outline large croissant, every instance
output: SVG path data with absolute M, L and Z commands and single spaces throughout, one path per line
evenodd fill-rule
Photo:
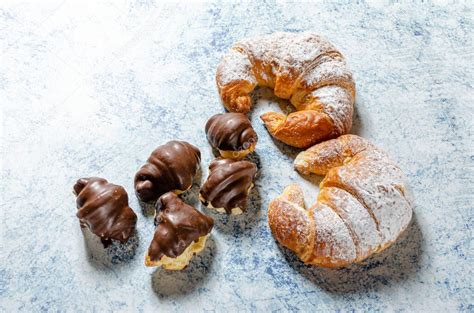
M 236 43 L 222 59 L 218 67 L 216 78 L 219 93 L 224 105 L 229 111 L 247 113 L 251 107 L 251 99 L 250 94 L 257 85 L 273 88 L 276 96 L 290 101 L 298 111 L 287 115 L 274 112 L 265 113 L 261 117 L 271 135 L 289 145 L 302 148 L 306 148 L 325 139 L 333 138 L 348 132 L 352 124 L 353 106 L 355 98 L 355 85 L 350 72 L 341 53 L 325 39 L 313 33 L 274 33 L 274 34 L 246 39 Z
M 275 238 L 284 246 L 294 251 L 304 263 L 328 267 L 343 267 L 355 262 L 360 262 L 374 253 L 379 252 L 391 245 L 406 228 L 412 218 L 412 199 L 403 173 L 386 154 L 361 137 L 353 135 L 344 135 L 340 137 L 318 144 L 299 154 L 295 161 L 295 167 L 299 172 L 326 175 L 320 186 L 320 191 L 317 202 L 310 209 L 305 209 L 302 190 L 298 185 L 294 184 L 287 187 L 284 192 L 270 203 L 268 214 L 270 228 Z

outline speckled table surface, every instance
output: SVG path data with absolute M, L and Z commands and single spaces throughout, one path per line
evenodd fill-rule
M 328 4 L 277 4 L 272 2 L 232 5 L 200 4 L 160 4 L 152 1 L 84 3 L 52 0 L 47 2 L 27 1 L 0 5 L 0 92 L 2 120 L 0 311 L 32 311 L 99 312 L 184 310 L 189 311 L 347 311 L 473 311 L 472 235 L 473 221 L 473 92 L 472 5 Z M 261 170 L 247 215 L 229 219 L 215 215 L 216 226 L 205 250 L 182 273 L 144 267 L 144 255 L 154 230 L 151 212 L 142 210 L 133 192 L 133 175 L 155 147 L 173 138 L 187 140 L 201 148 L 203 173 L 184 198 L 197 205 L 198 184 L 205 178 L 212 153 L 202 129 L 208 117 L 221 111 L 214 80 L 215 69 L 221 55 L 235 41 L 244 36 L 283 31 L 311 30 L 327 36 L 345 55 L 358 83 L 356 114 L 352 132 L 367 137 L 389 152 L 407 174 L 416 198 L 415 217 L 407 232 L 396 245 L 362 264 L 338 271 L 307 267 L 274 242 L 267 225 L 267 204 L 292 181 L 303 183 L 309 204 L 316 199 L 319 177 L 301 177 L 292 169 L 292 160 L 298 151 L 272 140 L 258 118 L 262 112 L 280 109 L 270 90 L 257 90 L 252 119 L 260 138 L 254 158 Z M 78 177 L 99 175 L 125 187 L 138 217 L 138 235 L 125 248 L 116 246 L 104 251 L 96 239 L 81 232 L 76 217 L 72 185 Z

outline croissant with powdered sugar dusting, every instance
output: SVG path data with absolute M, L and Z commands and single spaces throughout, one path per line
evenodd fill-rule
M 298 111 L 288 115 L 274 112 L 265 113 L 261 117 L 271 135 L 289 145 L 301 148 L 306 148 L 324 140 L 337 137 L 348 132 L 352 124 L 353 106 L 355 99 L 355 85 L 351 73 L 347 67 L 343 55 L 327 40 L 313 33 L 278 33 L 245 39 L 235 44 L 223 57 L 217 69 L 216 79 L 218 90 L 224 105 L 229 111 L 247 113 L 251 107 L 250 93 L 258 86 L 272 87 L 276 96 L 289 100 Z
M 406 228 L 411 220 L 413 202 L 405 176 L 396 164 L 383 152 L 365 139 L 354 135 L 345 135 L 337 138 L 318 144 L 299 154 L 294 162 L 296 170 L 304 174 L 313 173 L 326 176 L 321 183 L 317 202 L 307 210 L 304 205 L 302 189 L 296 184 L 288 186 L 283 193 L 270 203 L 268 214 L 270 227 L 275 238 L 284 246 L 294 251 L 304 263 L 328 267 L 340 267 L 361 261 L 373 254 L 381 251 L 390 246 Z

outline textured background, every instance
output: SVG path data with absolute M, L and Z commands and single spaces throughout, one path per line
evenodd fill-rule
M 473 92 L 472 5 L 326 4 L 266 3 L 231 5 L 195 4 L 184 6 L 146 1 L 127 2 L 113 1 L 87 5 L 68 1 L 23 1 L 0 6 L 0 93 L 2 124 L 0 311 L 157 311 L 171 309 L 222 311 L 286 310 L 400 310 L 411 311 L 448 310 L 473 311 L 472 230 L 474 221 L 473 200 Z M 309 204 L 316 200 L 318 177 L 300 177 L 291 167 L 297 151 L 272 140 L 257 117 L 263 112 L 280 109 L 270 91 L 262 89 L 255 93 L 257 105 L 251 116 L 260 138 L 254 158 L 262 168 L 248 213 L 236 218 L 216 217 L 216 227 L 205 251 L 183 272 L 167 272 L 143 266 L 143 258 L 154 229 L 150 212 L 141 210 L 133 191 L 133 174 L 156 146 L 174 138 L 188 140 L 201 148 L 204 180 L 212 154 L 202 129 L 208 117 L 222 111 L 214 81 L 215 69 L 221 55 L 235 41 L 246 36 L 281 31 L 312 30 L 327 36 L 345 55 L 357 81 L 358 94 L 353 132 L 365 136 L 387 150 L 407 173 L 416 198 L 415 217 L 408 231 L 394 247 L 358 266 L 336 271 L 306 267 L 290 253 L 278 247 L 269 233 L 266 218 L 267 205 L 290 181 L 303 182 Z M 76 178 L 93 175 L 102 176 L 128 189 L 131 205 L 139 215 L 138 234 L 126 247 L 103 250 L 95 239 L 81 233 L 75 214 L 75 200 L 71 190 Z M 198 180 L 186 197 L 192 203 L 197 203 Z

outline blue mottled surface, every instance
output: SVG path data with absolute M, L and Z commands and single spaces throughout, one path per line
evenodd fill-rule
M 0 90 L 2 125 L 0 311 L 99 311 L 161 311 L 173 309 L 220 311 L 308 310 L 473 311 L 472 233 L 473 223 L 473 88 L 472 5 L 328 4 L 278 4 L 272 3 L 229 5 L 195 4 L 184 6 L 143 1 L 131 2 L 111 1 L 98 4 L 51 0 L 46 2 L 26 1 L 0 5 Z M 133 192 L 133 174 L 156 146 L 170 139 L 185 139 L 201 147 L 203 172 L 186 199 L 196 204 L 199 181 L 205 179 L 212 155 L 202 128 L 210 115 L 222 111 L 214 81 L 215 69 L 221 55 L 235 41 L 245 36 L 281 31 L 313 30 L 326 36 L 344 53 L 357 81 L 358 94 L 353 132 L 365 136 L 387 150 L 407 173 L 416 198 L 415 219 L 406 234 L 394 247 L 360 265 L 341 270 L 327 270 L 307 267 L 273 241 L 267 225 L 266 212 L 268 203 L 291 181 L 304 182 L 308 203 L 316 200 L 318 177 L 300 177 L 291 167 L 296 151 L 272 140 L 257 117 L 264 111 L 279 109 L 271 92 L 263 89 L 255 94 L 257 105 L 251 116 L 260 139 L 255 157 L 261 167 L 248 214 L 230 219 L 215 215 L 216 226 L 205 250 L 182 273 L 144 267 L 144 253 L 152 236 L 153 224 L 149 209 L 142 212 Z M 138 234 L 127 246 L 103 250 L 95 238 L 81 232 L 77 221 L 72 187 L 77 177 L 99 175 L 128 189 L 131 205 L 139 215 Z

